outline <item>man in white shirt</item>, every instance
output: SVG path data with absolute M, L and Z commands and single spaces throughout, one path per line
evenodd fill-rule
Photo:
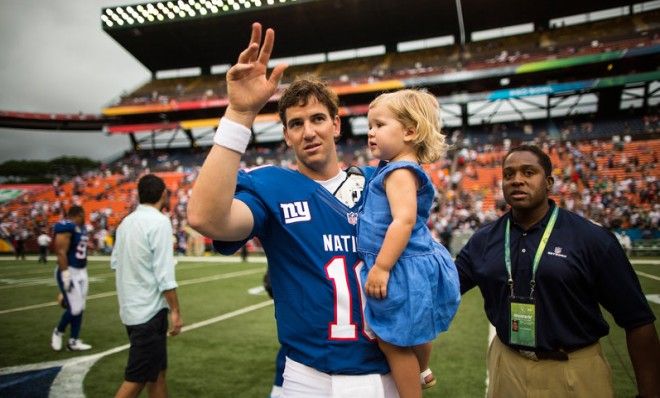
M 168 396 L 165 377 L 167 365 L 166 339 L 168 326 L 167 315 L 169 309 L 171 328 L 168 334 L 172 336 L 179 334 L 183 324 L 180 314 L 176 288 L 173 252 L 173 236 L 171 222 L 161 211 L 169 202 L 169 194 L 162 179 L 152 174 L 142 176 L 138 183 L 139 205 L 136 210 L 125 218 L 117 229 L 116 240 L 111 259 L 111 266 L 116 272 L 116 283 L 119 305 L 120 318 L 126 327 L 130 343 L 129 357 L 125 372 L 125 379 L 116 393 L 116 397 L 137 397 L 146 384 L 149 398 Z
M 38 236 L 37 241 L 39 248 L 39 256 L 38 263 L 47 263 L 47 257 L 48 247 L 52 240 L 50 236 L 43 230 L 42 233 Z

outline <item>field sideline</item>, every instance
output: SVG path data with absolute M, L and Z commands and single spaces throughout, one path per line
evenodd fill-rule
M 38 264 L 35 257 L 22 262 L 0 256 L 0 320 L 4 328 L 0 343 L 0 397 L 103 397 L 112 396 L 121 381 L 127 354 L 127 337 L 119 319 L 113 276 L 107 257 L 92 257 L 89 264 L 90 290 L 81 337 L 94 348 L 86 353 L 53 352 L 50 348 L 50 335 L 61 313 L 54 301 L 57 290 L 52 276 L 54 260 L 47 265 Z M 237 257 L 203 257 L 199 258 L 178 258 L 177 274 L 183 319 L 186 325 L 182 334 L 169 340 L 169 356 L 168 383 L 171 397 L 267 397 L 272 381 L 277 344 L 272 304 L 260 285 L 266 266 L 263 257 L 251 258 L 249 263 L 241 263 Z M 439 378 L 439 385 L 425 393 L 425 397 L 483 397 L 486 383 L 485 360 L 489 326 L 482 309 L 483 301 L 476 289 L 464 296 L 459 312 L 449 331 L 436 340 L 432 366 Z M 636 392 L 631 365 L 627 355 L 624 332 L 614 324 L 609 336 L 600 341 L 612 366 L 617 397 L 634 396 Z M 634 259 L 633 264 L 656 317 L 660 312 L 660 259 Z

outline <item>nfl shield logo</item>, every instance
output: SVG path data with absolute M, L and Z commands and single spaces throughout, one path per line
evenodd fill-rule
M 562 248 L 560 247 L 555 247 L 554 249 L 554 253 L 557 254 L 561 254 L 562 252 Z
M 357 223 L 358 218 L 358 214 L 354 212 L 349 212 L 348 214 L 347 212 L 347 217 L 349 224 L 354 225 L 358 224 Z

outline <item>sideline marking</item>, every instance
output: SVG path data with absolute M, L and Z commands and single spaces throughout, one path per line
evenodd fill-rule
M 265 269 L 254 269 L 252 270 L 240 271 L 193 279 L 182 281 L 178 283 L 179 286 L 183 286 L 200 283 L 225 279 L 236 277 L 249 275 L 257 273 L 263 273 Z M 48 307 L 60 305 L 54 301 L 52 302 L 44 303 L 21 307 L 3 310 L 0 310 L 0 315 L 8 313 L 18 312 L 28 310 Z M 116 291 L 111 291 L 88 296 L 87 300 L 110 297 L 117 295 Z
M 660 277 L 654 275 L 639 271 L 635 271 L 637 275 L 643 276 L 657 281 L 660 281 Z
M 660 294 L 647 294 L 646 297 L 647 301 L 652 302 L 658 304 L 660 304 Z
M 38 270 L 27 270 L 23 272 L 4 273 L 2 268 L 0 268 L 0 290 L 7 289 L 38 285 L 55 286 L 54 276 L 55 268 L 48 270 L 44 269 Z M 187 265 L 180 265 L 184 268 L 177 268 L 177 270 L 182 269 L 188 270 L 205 267 L 214 266 L 221 264 L 226 264 L 239 262 L 234 260 L 226 262 L 211 261 L 210 259 L 217 259 L 212 257 L 202 257 L 203 260 L 193 264 L 186 264 L 194 261 L 192 257 L 182 261 L 176 261 Z M 90 282 L 94 282 L 103 281 L 105 277 L 114 277 L 114 271 L 100 274 L 95 273 L 93 277 L 90 275 Z M 94 264 L 87 267 L 88 271 L 101 271 L 108 268 L 107 264 L 103 265 Z M 260 259 L 255 257 L 247 262 L 251 264 L 256 264 L 261 263 Z M 16 277 L 15 276 L 24 277 L 15 279 L 10 277 Z M 30 275 L 36 276 L 24 278 Z M 99 278 L 99 280 L 93 280 L 93 278 Z
M 106 356 L 120 352 L 129 348 L 130 344 L 126 344 L 105 351 L 101 353 L 57 361 L 53 361 L 41 363 L 0 368 L 0 375 L 7 375 L 9 374 L 43 369 L 61 366 L 62 368 L 53 382 L 50 389 L 49 398 L 84 398 L 83 381 L 86 375 L 93 365 L 100 359 Z M 213 324 L 269 306 L 273 304 L 273 300 L 268 300 L 249 306 L 212 318 L 189 325 L 182 328 L 181 333 L 187 332 L 195 329 Z
M 255 286 L 257 287 L 250 288 L 247 290 L 248 294 L 253 295 L 261 295 L 266 294 L 265 288 L 262 286 Z
M 23 264 L 14 267 L 10 266 L 0 265 L 0 290 L 30 286 L 41 284 L 49 286 L 55 286 L 54 277 L 55 265 L 49 269 L 23 270 Z M 175 257 L 177 264 L 188 270 L 197 268 L 221 265 L 241 262 L 241 258 L 235 257 L 213 256 L 206 256 L 202 257 Z M 91 262 L 87 267 L 88 271 L 101 271 L 107 269 L 110 261 L 110 257 L 105 257 L 93 256 L 87 258 Z M 245 262 L 250 264 L 267 264 L 266 258 L 262 256 L 254 256 L 249 257 Z M 110 276 L 114 276 L 114 272 L 97 274 L 93 277 L 99 278 Z M 17 272 L 3 272 L 12 268 L 20 269 L 23 271 Z M 13 279 L 10 277 L 20 276 L 25 277 L 31 275 L 35 275 L 35 277 Z M 4 260 L 6 261 L 12 259 L 0 256 L 0 261 Z
M 639 258 L 637 259 L 632 259 L 630 260 L 631 264 L 636 265 L 660 265 L 660 260 L 654 259 L 643 259 Z
M 36 285 L 53 286 L 57 286 L 55 279 L 52 275 L 51 277 L 34 278 L 20 279 L 0 279 L 0 283 L 6 283 L 6 285 L 1 285 L 0 290 L 34 286 Z M 114 273 L 106 273 L 102 274 L 96 274 L 88 278 L 90 284 L 93 283 L 104 282 L 106 277 L 110 276 L 114 276 Z

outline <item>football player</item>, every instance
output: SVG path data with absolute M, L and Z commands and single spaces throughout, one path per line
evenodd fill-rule
M 249 237 L 258 236 L 266 253 L 275 305 L 278 334 L 285 360 L 283 391 L 285 397 L 356 396 L 367 398 L 398 397 L 397 392 L 384 357 L 363 320 L 363 297 L 359 279 L 361 263 L 356 252 L 355 228 L 357 208 L 365 182 L 374 170 L 356 168 L 346 171 L 340 169 L 335 143 L 341 133 L 337 96 L 323 83 L 309 79 L 298 80 L 290 85 L 278 101 L 286 144 L 295 152 L 298 171 L 266 166 L 247 172 L 238 172 L 240 159 L 251 137 L 250 127 L 258 113 L 275 91 L 286 65 L 277 65 L 267 79 L 266 72 L 274 42 L 274 32 L 269 28 L 262 43 L 260 24 L 254 23 L 249 46 L 239 56 L 238 61 L 227 73 L 229 104 L 214 139 L 215 143 L 201 169 L 188 205 L 188 220 L 191 226 L 215 240 L 215 248 L 224 253 L 234 253 Z
M 87 250 L 88 238 L 84 223 L 85 217 L 84 209 L 79 206 L 71 206 L 67 213 L 67 219 L 60 221 L 54 226 L 55 242 L 55 249 L 57 260 L 57 266 L 55 272 L 55 277 L 63 298 L 65 309 L 57 326 L 53 331 L 51 339 L 52 350 L 58 351 L 62 349 L 62 337 L 67 326 L 71 324 L 70 337 L 66 345 L 67 349 L 73 351 L 82 351 L 91 349 L 91 345 L 84 343 L 79 337 L 88 289 L 87 258 Z

